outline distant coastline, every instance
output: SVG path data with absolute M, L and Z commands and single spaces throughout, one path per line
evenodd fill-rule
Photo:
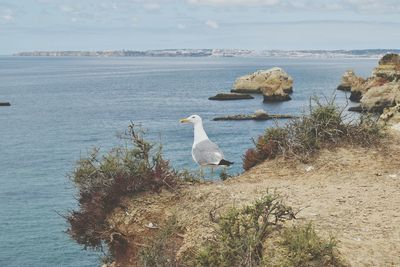
M 261 51 L 241 49 L 164 49 L 162 50 L 149 50 L 145 51 L 125 50 L 113 50 L 91 51 L 41 51 L 19 52 L 12 55 L 15 56 L 29 56 L 52 57 L 277 57 L 300 58 L 379 58 L 388 53 L 400 53 L 400 49 L 372 49 L 350 50 L 261 50 Z

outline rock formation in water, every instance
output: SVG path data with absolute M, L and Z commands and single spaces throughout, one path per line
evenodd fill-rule
M 0 102 L 0 106 L 10 106 L 12 105 L 8 102 Z
M 263 101 L 264 103 L 275 102 L 287 101 L 291 100 L 291 97 L 289 95 L 280 84 L 275 84 L 277 85 L 273 85 L 267 86 L 262 89 L 263 97 Z
M 361 110 L 371 112 L 382 113 L 385 108 L 394 106 L 400 102 L 400 56 L 397 54 L 387 54 L 379 61 L 379 65 L 374 70 L 371 77 L 365 79 L 358 77 L 351 71 L 347 71 L 342 78 L 342 82 L 337 89 L 346 90 L 350 87 L 351 94 L 350 96 L 350 100 L 361 103 L 358 110 Z
M 216 95 L 207 99 L 212 100 L 217 100 L 221 101 L 228 100 L 235 100 L 250 99 L 254 99 L 254 97 L 248 94 L 232 93 L 220 93 Z
M 355 74 L 353 70 L 347 70 L 343 76 L 342 75 L 342 80 L 340 84 L 337 88 L 339 90 L 345 91 L 349 91 L 350 92 L 352 88 L 358 87 L 366 81 L 363 78 L 359 77 Z
M 217 117 L 212 120 L 217 121 L 237 120 L 235 121 L 244 120 L 254 120 L 259 121 L 275 119 L 287 119 L 294 118 L 297 116 L 282 114 L 268 114 L 266 111 L 262 110 L 258 110 L 253 114 L 246 114 L 230 115 L 221 117 Z
M 265 88 L 280 88 L 286 93 L 291 93 L 293 85 L 293 78 L 280 68 L 276 67 L 266 70 L 260 70 L 248 75 L 242 76 L 236 79 L 233 87 L 232 92 L 241 93 L 263 93 Z

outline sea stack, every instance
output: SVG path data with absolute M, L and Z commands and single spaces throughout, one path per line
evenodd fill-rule
M 378 65 L 374 70 L 371 76 L 364 80 L 348 70 L 342 77 L 342 84 L 338 87 L 347 89 L 347 85 L 349 87 L 351 92 L 350 99 L 355 102 L 360 102 L 360 107 L 358 110 L 377 113 L 382 113 L 385 108 L 391 107 L 396 105 L 396 103 L 400 103 L 400 56 L 397 54 L 387 54 L 381 58 Z
M 259 70 L 251 74 L 239 77 L 236 80 L 233 87 L 232 92 L 241 93 L 259 93 L 264 95 L 264 102 L 273 102 L 286 101 L 291 99 L 289 94 L 293 92 L 293 78 L 286 73 L 283 69 L 276 67 L 266 70 Z

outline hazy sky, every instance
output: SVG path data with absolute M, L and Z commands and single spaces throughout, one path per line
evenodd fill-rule
M 400 0 L 326 0 L 322 1 L 308 0 L 158 0 L 151 1 L 139 0 L 0 0 L 0 54 L 8 54 L 20 51 L 45 50 L 88 50 L 127 49 L 138 50 L 172 48 L 235 48 L 260 49 L 329 49 L 400 48 Z

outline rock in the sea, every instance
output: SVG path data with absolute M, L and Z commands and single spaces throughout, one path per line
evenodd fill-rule
M 357 105 L 357 106 L 350 107 L 349 106 L 348 111 L 359 112 L 366 112 L 361 105 Z
M 287 101 L 291 100 L 291 98 L 288 93 L 287 93 L 281 88 L 276 89 L 273 87 L 266 87 L 264 88 L 263 89 L 263 102 L 266 103 L 278 102 Z
M 347 91 L 351 91 L 352 88 L 354 88 L 358 87 L 364 83 L 365 81 L 363 78 L 359 77 L 355 74 L 353 70 L 347 70 L 342 77 L 342 80 L 340 84 L 337 88 L 337 90 Z
M 0 102 L 0 106 L 10 106 L 12 105 L 8 102 Z
M 363 109 L 371 112 L 378 113 L 382 113 L 385 108 L 394 106 L 396 103 L 400 103 L 400 83 L 392 81 L 381 86 L 372 87 L 363 95 L 360 101 Z
M 280 88 L 286 93 L 292 93 L 293 81 L 292 77 L 287 74 L 283 69 L 276 67 L 266 70 L 260 70 L 248 75 L 243 76 L 238 78 L 235 82 L 233 87 L 232 92 L 241 93 L 263 93 L 264 88 Z
M 285 119 L 294 118 L 296 117 L 291 115 L 277 114 L 268 114 L 266 111 L 262 110 L 258 110 L 253 114 L 242 114 L 225 116 L 221 117 L 217 117 L 212 120 L 217 121 L 225 121 L 230 120 L 228 121 L 234 120 L 238 121 L 239 120 L 254 120 L 259 121 L 275 119 Z
M 387 54 L 379 61 L 379 65 L 375 68 L 371 76 L 365 80 L 357 76 L 351 71 L 347 71 L 342 78 L 342 82 L 339 87 L 343 90 L 348 90 L 349 86 L 351 91 L 350 100 L 352 101 L 361 103 L 359 110 L 380 113 L 387 107 L 391 107 L 400 102 L 400 56 L 396 54 Z
M 254 97 L 250 95 L 246 94 L 232 93 L 220 93 L 216 95 L 207 99 L 212 100 L 217 100 L 221 101 L 226 100 L 235 100 L 250 99 L 254 99 Z

